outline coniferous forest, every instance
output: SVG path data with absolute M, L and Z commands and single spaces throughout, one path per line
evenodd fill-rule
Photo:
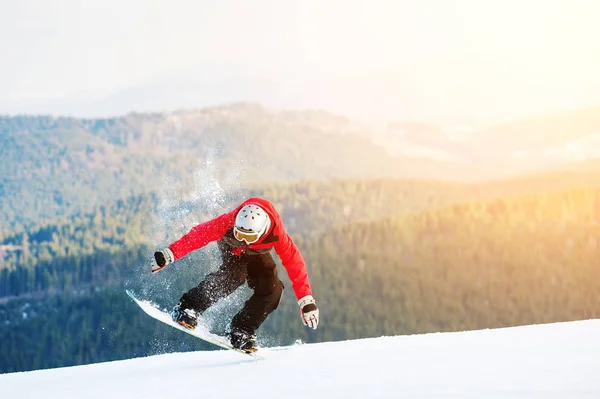
M 221 264 L 215 243 L 194 252 L 155 275 L 150 273 L 151 253 L 175 240 L 195 225 L 227 211 L 248 197 L 257 196 L 271 200 L 280 213 L 285 225 L 304 256 L 321 317 L 318 330 L 304 328 L 285 268 L 278 263 L 278 271 L 285 286 L 283 302 L 260 329 L 259 342 L 263 347 L 395 335 L 505 327 L 600 317 L 600 169 L 595 161 L 577 163 L 568 168 L 560 165 L 509 177 L 472 180 L 455 178 L 470 167 L 392 155 L 348 120 L 321 113 L 276 113 L 249 105 L 207 109 L 196 113 L 138 115 L 98 120 L 43 117 L 1 117 L 0 222 L 0 373 L 94 363 L 176 351 L 213 350 L 210 346 L 152 320 L 133 304 L 123 290 L 127 288 L 169 310 L 184 292 Z M 243 287 L 205 313 L 204 320 L 216 333 L 226 333 L 230 319 L 242 305 L 250 288 Z M 575 124 L 562 119 L 553 130 L 554 141 L 561 143 Z M 461 147 L 456 154 L 483 156 L 484 134 L 470 147 Z M 246 147 L 253 144 L 258 161 L 239 168 L 239 160 Z M 596 112 L 584 112 L 584 126 L 597 126 Z M 530 132 L 531 123 L 519 124 L 514 132 Z M 504 167 L 507 158 L 492 159 Z M 484 162 L 477 173 L 489 172 Z M 513 151 L 505 141 L 499 148 Z
M 597 264 L 600 247 L 600 187 L 561 189 L 531 194 L 516 186 L 512 195 L 495 198 L 482 188 L 480 201 L 471 187 L 441 185 L 432 197 L 436 184 L 394 181 L 364 182 L 341 181 L 327 185 L 308 183 L 253 192 L 246 195 L 264 195 L 282 204 L 282 214 L 305 257 L 321 313 L 322 324 L 317 331 L 308 331 L 301 323 L 285 270 L 279 265 L 280 276 L 287 288 L 281 306 L 265 323 L 261 337 L 263 345 L 281 345 L 379 336 L 501 327 L 600 317 L 600 269 Z M 24 230 L 4 231 L 0 280 L 0 311 L 1 319 L 0 365 L 3 372 L 81 364 L 180 350 L 211 349 L 197 341 L 153 322 L 133 305 L 123 291 L 126 286 L 167 308 L 210 269 L 218 266 L 218 257 L 210 245 L 154 276 L 149 274 L 149 257 L 154 248 L 149 245 L 147 215 L 152 213 L 156 198 L 144 196 L 117 201 L 88 214 Z M 242 304 L 243 290 L 208 314 L 216 331 L 225 331 L 228 317 Z M 398 206 L 400 201 L 403 186 L 413 197 L 413 205 Z M 353 199 L 340 207 L 341 198 Z M 296 221 L 302 215 L 309 223 Z M 364 203 L 383 206 L 364 207 Z

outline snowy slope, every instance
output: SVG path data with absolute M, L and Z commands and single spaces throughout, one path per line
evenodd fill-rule
M 90 398 L 167 398 L 184 397 L 237 399 L 266 398 L 418 398 L 422 399 L 439 398 L 600 398 L 600 320 L 583 321 L 479 331 L 376 338 L 341 342 L 299 345 L 287 348 L 263 349 L 266 360 L 257 360 L 229 351 L 179 353 L 67 368 L 34 371 L 0 375 L 0 398 L 41 398 L 45 399 Z

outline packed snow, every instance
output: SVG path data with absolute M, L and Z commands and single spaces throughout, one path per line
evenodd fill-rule
M 0 375 L 0 398 L 41 398 L 45 399 L 86 398 L 118 399 L 187 397 L 237 399 L 266 398 L 421 398 L 538 398 L 551 399 L 600 398 L 600 320 L 581 321 L 476 331 L 373 338 L 262 349 L 263 359 L 257 359 L 228 350 L 168 354 L 81 366 Z

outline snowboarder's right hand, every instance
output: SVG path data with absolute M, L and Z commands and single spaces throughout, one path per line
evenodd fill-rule
M 155 252 L 151 264 L 151 269 L 153 274 L 161 270 L 165 267 L 170 263 L 174 262 L 174 256 L 172 252 L 169 248 L 165 248 L 165 249 Z

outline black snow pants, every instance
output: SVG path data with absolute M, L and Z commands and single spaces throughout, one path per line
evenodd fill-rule
M 229 295 L 247 281 L 249 287 L 253 290 L 253 294 L 245 303 L 243 307 L 233 318 L 231 324 L 231 331 L 241 331 L 252 335 L 278 306 L 281 299 L 284 287 L 277 274 L 276 265 L 271 253 L 252 255 L 244 254 L 240 256 L 232 255 L 230 245 L 220 241 L 218 245 L 221 253 L 223 263 L 218 270 L 207 275 L 205 279 L 197 286 L 185 293 L 180 300 L 182 308 L 193 309 L 201 313 L 219 300 Z

